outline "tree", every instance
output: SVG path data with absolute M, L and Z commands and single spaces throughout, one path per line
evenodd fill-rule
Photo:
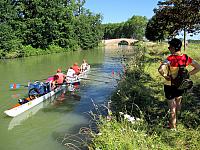
M 4 38 L 4 39 L 8 40 L 21 39 L 16 41 L 20 41 L 22 45 L 26 46 L 29 45 L 35 48 L 40 48 L 45 51 L 50 45 L 56 45 L 63 48 L 70 49 L 80 48 L 84 49 L 91 48 L 97 46 L 103 35 L 101 27 L 101 20 L 102 16 L 98 14 L 94 14 L 84 8 L 85 0 L 21 0 L 23 1 L 15 0 L 7 0 L 9 1 L 0 0 L 0 8 L 1 12 L 0 17 L 0 22 L 2 27 L 1 32 L 2 33 L 0 39 Z M 5 47 L 5 43 L 0 46 L 4 50 L 8 50 L 8 46 Z M 9 31 L 11 34 L 6 35 Z
M 99 39 L 102 39 L 103 33 L 103 31 L 101 27 L 101 15 L 97 14 L 98 15 L 93 15 L 89 11 L 87 12 L 84 13 L 86 14 L 77 16 L 76 21 L 75 27 L 76 25 L 75 32 L 76 36 L 80 37 L 79 38 L 79 44 L 82 49 L 91 48 L 97 46 L 99 42 Z
M 21 40 L 15 35 L 15 31 L 12 28 L 12 27 L 7 24 L 3 23 L 1 23 L 0 26 L 0 49 L 7 53 L 8 52 L 12 50 L 19 50 L 21 46 Z
M 104 39 L 121 38 L 133 38 L 141 40 L 144 36 L 145 35 L 145 31 L 146 25 L 148 21 L 146 17 L 140 16 L 133 16 L 133 17 L 126 21 L 127 22 L 117 23 L 111 23 L 105 24 L 103 25 L 104 31 Z
M 127 38 L 133 38 L 141 40 L 144 37 L 145 33 L 145 29 L 148 21 L 146 17 L 140 16 L 133 16 L 133 17 L 129 19 L 129 20 L 125 22 L 124 27 L 124 34 L 125 34 Z
M 110 39 L 119 38 L 123 38 L 124 36 L 123 28 L 124 24 L 123 22 L 121 23 L 113 23 L 103 24 L 104 34 L 104 39 Z
M 13 9 L 12 1 L 8 1 L 0 0 L 0 13 L 1 11 L 0 18 L 0 49 L 5 51 L 4 52 L 6 53 L 10 51 L 15 49 L 16 50 L 20 49 L 21 45 L 21 41 L 16 35 L 16 31 L 12 29 L 12 24 L 16 18 L 17 17 L 16 13 L 16 9 Z
M 165 22 L 161 21 L 158 21 L 157 17 L 155 16 L 154 16 L 148 21 L 145 32 L 145 36 L 148 40 L 152 41 L 156 41 L 163 40 L 165 39 L 166 35 L 165 29 L 162 27 L 165 27 Z
M 158 4 L 159 8 L 155 9 L 154 10 L 156 16 L 158 21 L 164 22 L 166 27 L 166 31 L 172 36 L 176 35 L 180 33 L 180 31 L 184 31 L 185 34 L 186 32 L 195 34 L 195 33 L 199 32 L 200 26 L 200 12 L 199 14 L 200 8 L 200 1 L 198 0 L 167 0 L 165 1 L 159 1 Z M 185 40 L 185 35 L 184 37 L 184 42 Z

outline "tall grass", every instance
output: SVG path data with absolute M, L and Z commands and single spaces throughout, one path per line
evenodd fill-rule
M 191 149 L 193 150 L 200 149 L 200 108 L 199 94 L 200 86 L 199 81 L 200 73 L 192 77 L 195 84 L 193 89 L 188 93 L 183 96 L 182 109 L 181 113 L 178 114 L 178 122 L 177 131 L 172 131 L 166 128 L 169 118 L 169 113 L 166 100 L 165 101 L 163 90 L 163 79 L 157 71 L 161 61 L 169 54 L 167 48 L 167 43 L 155 44 L 140 43 L 135 49 L 134 47 L 135 55 L 129 61 L 126 66 L 127 70 L 123 79 L 119 84 L 118 88 L 112 97 L 112 112 L 111 120 L 107 120 L 104 118 L 97 120 L 100 134 L 94 134 L 94 137 L 89 147 L 90 149 L 113 150 L 152 149 L 178 149 Z M 200 51 L 198 46 L 194 44 L 189 44 L 189 46 L 186 50 L 186 53 L 194 59 L 199 60 Z M 142 118 L 139 122 L 130 123 L 119 115 L 119 112 L 123 112 L 134 117 Z

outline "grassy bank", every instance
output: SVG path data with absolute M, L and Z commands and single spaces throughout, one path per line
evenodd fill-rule
M 184 95 L 182 103 L 182 111 L 178 115 L 178 122 L 177 131 L 172 131 L 166 128 L 169 118 L 169 113 L 166 100 L 165 101 L 163 90 L 163 79 L 157 71 L 161 61 L 169 54 L 167 49 L 168 45 L 165 43 L 153 44 L 155 43 L 141 43 L 134 49 L 135 55 L 129 61 L 126 66 L 127 70 L 123 80 L 119 84 L 117 91 L 113 95 L 111 99 L 112 101 L 112 119 L 101 118 L 98 122 L 98 126 L 99 134 L 93 134 L 93 139 L 89 149 L 115 150 L 150 149 L 193 149 L 193 150 L 200 149 L 200 117 L 199 119 L 200 111 L 200 106 L 199 93 L 200 85 L 199 81 L 200 73 L 191 77 L 194 82 L 194 87 L 189 93 Z M 199 45 L 189 44 L 189 46 L 184 53 L 186 53 L 193 58 L 200 62 L 199 58 L 200 52 Z M 126 115 L 120 115 L 122 111 Z

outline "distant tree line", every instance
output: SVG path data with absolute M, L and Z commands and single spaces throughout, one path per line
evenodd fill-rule
M 191 43 L 200 44 L 200 40 L 188 40 L 188 43 Z
M 87 9 L 83 7 L 85 0 L 19 0 L 0 0 L 0 57 L 12 58 L 13 57 L 20 57 L 33 55 L 37 55 L 45 53 L 59 52 L 68 50 L 85 49 L 96 47 L 103 36 L 103 32 L 101 24 L 102 16 L 99 14 L 94 14 Z
M 158 4 L 158 8 L 155 8 L 154 11 L 155 15 L 149 20 L 146 28 L 145 35 L 148 40 L 155 41 L 164 40 L 164 39 L 173 37 L 177 35 L 182 31 L 184 32 L 184 42 L 186 37 L 186 33 L 195 34 L 199 33 L 200 31 L 200 0 L 165 0 L 163 1 L 159 1 Z
M 119 23 L 113 23 L 103 24 L 104 32 L 104 39 L 108 39 L 123 38 L 132 38 L 140 40 L 145 36 L 145 31 L 148 20 L 146 17 L 140 16 L 135 16 L 135 15 L 133 16 L 125 22 Z

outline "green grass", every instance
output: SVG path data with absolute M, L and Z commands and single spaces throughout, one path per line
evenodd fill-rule
M 113 117 L 112 121 L 101 120 L 102 125 L 101 125 L 100 129 L 100 133 L 94 136 L 94 139 L 91 145 L 90 144 L 90 149 L 113 150 L 141 150 L 158 149 L 167 150 L 174 149 L 172 150 L 188 149 L 192 149 L 194 150 L 199 149 L 200 145 L 199 140 L 199 130 L 189 129 L 185 128 L 184 126 L 180 125 L 178 131 L 172 131 L 168 129 L 164 129 L 157 127 L 155 127 L 156 131 L 155 129 L 153 133 L 150 129 L 149 131 L 148 125 L 146 125 L 144 121 L 139 121 L 133 124 L 130 123 L 125 120 L 121 120 L 121 122 L 117 121 Z
M 168 149 L 183 150 L 188 149 L 193 150 L 200 149 L 200 108 L 199 101 L 200 82 L 199 84 L 200 73 L 199 73 L 191 77 L 194 82 L 194 88 L 189 93 L 184 95 L 182 103 L 182 111 L 178 114 L 177 131 L 172 131 L 166 128 L 169 118 L 169 114 L 166 100 L 165 99 L 163 91 L 163 79 L 159 74 L 157 70 L 162 60 L 169 54 L 167 49 L 168 45 L 166 43 L 156 44 L 150 44 L 144 43 L 135 49 L 136 52 L 133 58 L 128 61 L 125 79 L 120 82 L 117 90 L 112 97 L 112 106 L 113 112 L 112 119 L 109 121 L 103 118 L 97 121 L 100 134 L 102 135 L 97 135 L 93 133 L 94 137 L 89 147 L 91 149 L 112 150 L 153 149 L 157 149 L 170 150 Z M 194 59 L 199 61 L 200 52 L 200 48 L 198 44 L 189 44 L 189 46 L 184 53 L 186 53 Z M 124 112 L 132 116 L 141 118 L 142 121 L 136 122 L 132 124 L 120 117 L 119 112 Z

